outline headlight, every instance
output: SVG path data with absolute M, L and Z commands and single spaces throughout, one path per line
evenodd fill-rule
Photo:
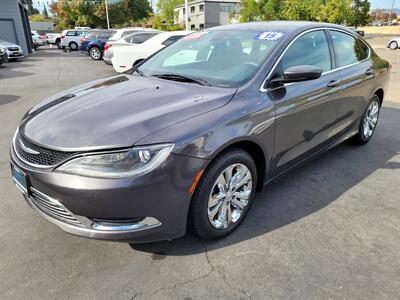
M 56 169 L 56 171 L 66 173 L 93 177 L 112 178 L 119 178 L 130 177 L 136 175 L 148 173 L 156 168 L 164 162 L 171 152 L 173 148 L 174 144 L 164 144 L 160 145 L 140 147 L 135 147 L 129 150 L 118 152 L 96 154 L 78 157 L 67 162 Z

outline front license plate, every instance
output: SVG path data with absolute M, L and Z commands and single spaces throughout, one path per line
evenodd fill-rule
M 23 193 L 26 193 L 27 191 L 27 181 L 25 173 L 23 172 L 13 165 L 11 165 L 12 172 L 12 176 L 14 181 L 18 188 L 20 188 Z

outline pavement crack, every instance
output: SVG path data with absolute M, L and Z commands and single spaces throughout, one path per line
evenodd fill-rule
M 216 268 L 212 263 L 208 254 L 208 249 L 206 245 L 204 245 L 205 251 L 205 256 L 208 263 L 211 268 L 212 271 L 210 273 L 216 272 L 218 275 L 222 280 L 229 288 L 238 292 L 242 294 L 247 298 L 251 300 L 252 300 L 252 298 L 250 294 L 244 290 L 241 289 L 236 287 L 232 286 L 221 271 Z

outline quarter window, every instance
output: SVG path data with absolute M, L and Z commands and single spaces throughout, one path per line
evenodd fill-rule
M 309 65 L 321 68 L 324 72 L 332 69 L 331 58 L 330 54 L 329 45 L 324 31 L 312 31 L 301 36 L 292 44 L 284 55 L 278 66 L 277 71 L 281 74 L 276 74 L 276 76 L 281 76 L 284 70 L 291 67 L 301 65 Z
M 341 67 L 355 63 L 367 58 L 369 50 L 368 47 L 361 42 L 357 42 L 356 38 L 348 34 L 341 32 L 335 31 L 331 31 L 331 34 L 335 51 L 338 66 Z M 360 45 L 362 43 L 364 47 Z

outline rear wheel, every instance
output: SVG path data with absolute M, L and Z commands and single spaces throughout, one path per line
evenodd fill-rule
M 251 156 L 245 151 L 238 149 L 232 149 L 217 157 L 206 170 L 203 175 L 198 184 L 192 199 L 189 220 L 191 227 L 195 234 L 204 239 L 213 239 L 222 237 L 227 235 L 236 229 L 247 213 L 255 196 L 257 181 L 257 177 L 256 166 Z
M 58 49 L 62 49 L 63 47 L 61 45 L 61 40 L 59 39 L 56 40 L 56 45 Z
M 389 45 L 389 48 L 392 50 L 396 50 L 398 47 L 398 43 L 396 41 L 392 41 Z
M 360 121 L 359 130 L 358 134 L 353 137 L 352 141 L 360 145 L 367 144 L 372 137 L 374 133 L 379 119 L 380 103 L 379 97 L 375 94 L 371 99 Z
M 73 42 L 70 42 L 69 44 L 69 48 L 74 51 L 78 49 L 78 47 L 77 43 Z
M 93 60 L 100 60 L 102 55 L 101 56 L 101 52 L 99 48 L 97 47 L 92 47 L 89 52 L 90 56 Z

